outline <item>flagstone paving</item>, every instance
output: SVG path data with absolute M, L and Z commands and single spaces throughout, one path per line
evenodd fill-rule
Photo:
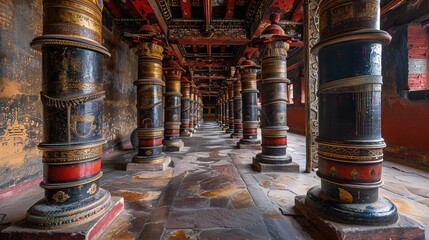
M 237 139 L 232 139 L 213 122 L 203 124 L 191 138 L 184 139 L 185 146 L 182 151 L 168 154 L 173 161 L 165 172 L 125 172 L 126 163 L 130 161 L 136 151 L 129 149 L 111 153 L 103 159 L 103 168 L 104 176 L 101 181 L 102 187 L 110 191 L 113 196 L 123 196 L 125 201 L 125 210 L 102 235 L 100 239 L 289 239 L 326 239 L 301 214 L 294 209 L 294 198 L 298 195 L 305 195 L 309 188 L 321 184 L 315 172 L 304 174 L 305 162 L 305 136 L 289 133 L 288 138 L 288 152 L 296 163 L 300 165 L 300 173 L 257 173 L 251 167 L 252 158 L 261 150 L 255 149 L 235 149 Z M 401 213 L 415 220 L 426 227 L 426 235 L 429 236 L 429 172 L 411 167 L 384 161 L 384 185 L 379 192 L 394 202 Z M 0 203 L 0 216 L 5 215 L 0 223 L 0 228 L 23 218 L 28 207 L 43 196 L 40 188 L 34 188 Z

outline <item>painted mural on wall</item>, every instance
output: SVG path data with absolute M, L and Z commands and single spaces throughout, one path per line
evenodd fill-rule
M 0 190 L 32 177 L 41 175 L 41 154 L 37 148 L 42 136 L 42 111 L 39 93 L 41 89 L 41 70 L 40 52 L 31 49 L 29 43 L 34 37 L 42 33 L 42 0 L 31 1 L 21 0 L 14 1 L 0 0 L 0 98 Z
M 112 56 L 104 59 L 103 70 L 103 76 L 106 95 L 104 103 L 104 119 L 103 134 L 107 142 L 103 149 L 116 147 L 129 140 L 131 132 L 137 127 L 136 106 L 136 89 L 132 82 L 137 81 L 137 56 L 135 53 L 136 49 L 130 47 L 119 39 L 119 34 L 114 24 L 111 32 L 108 28 L 103 28 L 103 45 L 108 49 Z

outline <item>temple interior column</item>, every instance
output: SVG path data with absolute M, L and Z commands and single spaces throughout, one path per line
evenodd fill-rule
M 242 98 L 241 91 L 242 87 L 241 82 L 241 77 L 240 72 L 238 69 L 235 74 L 234 89 L 233 107 L 234 113 L 234 131 L 231 135 L 231 138 L 242 138 L 243 134 L 242 112 Z
M 287 53 L 289 46 L 287 42 L 288 36 L 285 35 L 284 31 L 278 24 L 280 18 L 280 14 L 271 14 L 271 25 L 267 27 L 259 38 L 253 40 L 253 44 L 260 46 L 262 69 L 261 90 L 261 103 L 262 107 L 260 119 L 262 134 L 262 152 L 257 154 L 253 162 L 255 167 L 260 171 L 264 171 L 299 172 L 299 166 L 293 162 L 291 157 L 287 152 L 287 110 L 287 83 L 291 82 L 287 78 L 287 67 L 286 63 Z
M 228 89 L 228 97 L 227 101 L 228 107 L 228 129 L 224 132 L 229 133 L 233 133 L 234 131 L 234 89 L 233 84 L 229 84 Z
M 163 48 L 161 45 L 151 42 L 143 42 L 138 45 L 138 50 L 136 53 L 138 56 L 138 80 L 133 83 L 137 86 L 137 128 L 139 143 L 138 151 L 137 155 L 133 157 L 132 162 L 127 164 L 127 170 L 137 171 L 140 170 L 152 170 L 154 171 L 165 170 L 171 159 L 162 152 L 163 148 L 163 133 L 164 129 L 163 124 L 163 88 L 165 84 L 162 79 L 162 70 Z
M 247 59 L 240 65 L 242 92 L 241 90 L 242 100 L 242 106 L 243 128 L 243 136 L 237 144 L 237 148 L 244 148 L 247 146 L 260 146 L 260 141 L 258 137 L 257 129 L 259 125 L 259 122 L 257 118 L 257 96 L 259 92 L 257 88 L 257 80 L 256 82 L 257 73 L 260 67 L 256 65 L 252 60 Z
M 224 87 L 223 89 L 224 93 L 222 98 L 223 102 L 223 125 L 222 123 L 223 129 L 221 130 L 225 131 L 228 129 L 229 119 L 228 114 L 229 116 L 229 103 L 228 105 L 229 94 L 228 87 Z
M 186 77 L 182 76 L 181 79 L 181 92 L 182 96 L 181 101 L 181 118 L 180 133 L 180 137 L 190 137 L 193 135 L 190 131 L 190 107 L 191 109 L 190 102 L 190 93 L 191 83 Z
M 171 60 L 166 62 L 166 66 L 164 69 L 166 85 L 165 102 L 165 118 L 164 127 L 165 125 L 164 138 L 163 143 L 165 151 L 180 151 L 184 145 L 183 141 L 179 138 L 180 134 L 181 116 L 181 76 L 184 69 L 180 67 L 176 60 Z
M 190 115 L 189 113 L 190 119 L 190 125 L 189 130 L 192 134 L 193 133 L 195 132 L 195 128 L 194 124 L 195 124 L 194 118 L 195 114 L 195 106 L 194 102 L 195 94 L 195 89 L 196 87 L 193 81 L 191 81 L 190 92 Z
M 118 198 L 112 198 L 109 192 L 100 188 L 102 147 L 105 142 L 103 135 L 103 101 L 105 94 L 103 88 L 102 69 L 103 55 L 110 56 L 106 48 L 102 47 L 102 2 L 98 4 L 90 0 L 74 1 L 45 0 L 43 4 L 44 17 L 43 28 L 43 35 L 35 38 L 31 43 L 32 47 L 42 51 L 42 85 L 41 99 L 43 106 L 43 139 L 39 146 L 43 153 L 43 180 L 40 185 L 45 191 L 45 198 L 37 202 L 28 210 L 26 218 L 26 226 L 36 229 L 50 230 L 59 229 L 56 233 L 50 231 L 40 232 L 32 230 L 31 234 L 43 238 L 53 234 L 60 234 L 64 229 L 84 224 L 81 228 L 80 235 L 99 234 L 101 230 L 91 230 L 92 226 L 98 221 L 103 220 L 105 215 L 115 209 L 120 212 L 123 208 L 123 201 Z M 84 18 L 93 23 L 86 26 Z M 22 229 L 17 234 L 25 234 L 26 230 Z M 67 18 L 61 18 L 65 15 L 71 16 Z M 121 200 L 121 206 L 116 205 Z

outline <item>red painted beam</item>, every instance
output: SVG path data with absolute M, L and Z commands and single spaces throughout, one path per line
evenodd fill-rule
M 296 22 L 298 22 L 302 20 L 304 12 L 303 5 L 303 1 L 301 0 L 298 4 L 293 13 L 292 18 L 291 16 L 291 21 Z
M 190 19 L 191 17 L 191 8 L 190 1 L 192 0 L 183 0 L 179 1 L 181 2 L 182 13 L 182 17 L 185 19 Z
M 226 13 L 225 18 L 227 19 L 231 19 L 233 18 L 234 10 L 235 0 L 228 0 L 227 2 L 226 9 Z
M 132 4 L 143 19 L 147 20 L 147 16 L 149 13 L 153 13 L 153 9 L 151 7 L 148 3 L 147 0 L 127 0 L 131 2 L 131 4 Z
M 122 15 L 120 11 L 114 2 L 116 0 L 104 0 L 104 4 L 109 10 L 113 17 L 118 18 L 122 17 Z

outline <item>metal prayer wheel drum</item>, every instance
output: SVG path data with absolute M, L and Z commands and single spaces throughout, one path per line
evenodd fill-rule
M 242 88 L 241 82 L 241 78 L 240 74 L 236 73 L 236 78 L 237 78 L 234 82 L 234 96 L 233 100 L 234 120 L 234 131 L 231 135 L 231 137 L 240 138 L 241 138 L 243 133 L 242 112 L 242 96 L 241 92 Z
M 242 97 L 242 107 L 243 129 L 243 137 L 240 141 L 240 144 L 259 144 L 260 142 L 257 135 L 257 129 L 259 125 L 259 122 L 257 118 L 257 95 L 259 92 L 257 89 L 257 84 L 256 79 L 259 68 L 254 62 L 249 60 L 245 60 L 241 66 L 241 81 L 242 89 L 241 93 Z
M 359 0 L 355 1 L 351 0 L 322 0 L 320 4 L 320 22 L 319 26 L 320 34 L 320 40 L 323 41 L 337 35 L 346 34 L 347 32 L 365 29 L 380 29 L 380 0 Z
M 228 124 L 228 128 L 225 132 L 230 133 L 234 132 L 234 88 L 232 84 L 231 84 L 228 89 L 229 95 L 228 93 L 228 98 L 227 102 L 228 106 L 228 117 L 229 121 Z
M 163 98 L 163 86 L 165 85 L 162 79 L 162 68 L 161 61 L 163 57 L 162 53 L 164 49 L 160 46 L 152 43 L 143 42 L 138 45 L 138 50 L 136 53 L 138 56 L 138 80 L 133 83 L 137 86 L 137 133 L 139 141 L 138 154 L 132 158 L 134 163 L 149 163 L 164 160 L 165 156 L 162 152 L 163 126 L 163 108 L 162 104 Z
M 379 30 L 379 1 L 321 1 L 320 9 L 321 42 L 315 46 L 314 52 L 318 53 L 319 65 L 319 134 L 316 140 L 318 144 L 319 167 L 317 174 L 321 179 L 321 188 L 316 187 L 309 190 L 307 194 L 306 204 L 318 211 L 325 217 L 334 221 L 357 224 L 370 225 L 383 225 L 393 223 L 398 219 L 396 207 L 387 199 L 379 196 L 378 189 L 382 184 L 382 168 L 384 141 L 381 136 L 381 87 L 382 83 L 381 68 L 381 58 L 382 44 L 390 39 L 389 34 Z
M 182 137 L 190 137 L 191 135 L 189 127 L 190 125 L 190 82 L 187 78 L 182 76 L 181 79 L 181 92 L 182 96 L 181 101 L 181 115 L 180 136 Z
M 287 101 L 287 85 L 290 81 L 287 79 L 286 64 L 287 50 L 289 46 L 287 43 L 280 41 L 271 42 L 262 47 L 262 66 L 261 94 L 261 102 L 262 108 L 260 121 L 262 132 L 262 153 L 257 155 L 257 160 L 263 163 L 282 164 L 290 163 L 292 160 L 291 156 L 287 154 L 286 150 L 287 146 L 287 132 L 288 128 L 286 124 L 287 114 L 286 115 Z
M 105 47 L 102 46 L 102 18 L 103 0 L 83 0 L 79 1 L 75 0 L 45 0 L 43 3 L 44 18 L 43 19 L 43 35 L 35 38 L 31 44 L 32 45 L 41 45 L 45 44 L 54 45 L 63 45 L 83 48 L 99 52 L 105 55 L 110 55 Z
M 166 63 L 166 68 L 164 68 L 166 85 L 165 102 L 165 126 L 164 139 L 163 143 L 167 148 L 166 150 L 171 151 L 178 151 L 180 146 L 180 145 L 184 145 L 179 137 L 181 121 L 181 81 L 181 75 L 184 70 L 178 65 L 176 61 L 172 60 Z M 170 146 L 177 148 L 169 148 Z

